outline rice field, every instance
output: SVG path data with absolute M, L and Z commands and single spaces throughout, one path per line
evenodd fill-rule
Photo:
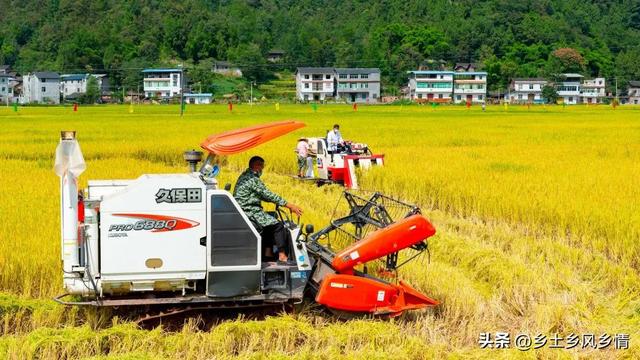
M 573 107 L 481 107 L 375 106 L 319 105 L 316 112 L 308 105 L 255 105 L 236 105 L 231 113 L 225 105 L 189 106 L 181 119 L 178 106 L 126 106 L 64 107 L 0 108 L 0 281 L 0 357 L 13 359 L 34 358 L 150 359 L 299 358 L 307 359 L 550 358 L 640 358 L 640 124 L 640 107 L 579 106 Z M 259 154 L 267 160 L 264 179 L 268 186 L 305 210 L 302 222 L 325 225 L 342 188 L 301 183 L 287 176 L 295 173 L 295 137 L 324 135 L 334 123 L 340 123 L 343 137 L 367 143 L 375 152 L 385 153 L 385 167 L 367 172 L 359 179 L 361 187 L 417 203 L 439 231 L 430 241 L 430 262 L 413 262 L 401 271 L 401 277 L 419 290 L 443 303 L 434 309 L 413 312 L 398 319 L 337 321 L 309 313 L 273 315 L 261 321 L 239 317 L 202 332 L 193 318 L 179 331 L 139 328 L 108 313 L 65 308 L 49 300 L 62 291 L 59 230 L 59 181 L 52 169 L 60 130 L 75 129 L 88 166 L 80 181 L 85 186 L 88 179 L 135 178 L 144 173 L 171 173 L 187 171 L 181 152 L 194 148 L 210 133 L 282 119 L 300 119 L 308 126 L 245 154 L 227 157 L 218 182 L 233 182 L 251 155 Z M 580 344 L 572 349 L 553 349 L 550 338 L 556 334 L 565 348 L 571 335 L 594 334 L 599 345 L 603 334 L 629 334 L 629 349 L 615 349 L 613 342 L 602 350 Z M 482 349 L 479 343 L 480 333 L 509 332 L 512 341 L 510 349 Z M 546 335 L 548 342 L 538 349 L 514 349 L 513 338 L 519 334 Z

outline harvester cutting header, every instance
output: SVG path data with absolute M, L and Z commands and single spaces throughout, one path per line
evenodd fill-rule
M 202 152 L 190 151 L 184 154 L 191 171 L 184 174 L 144 174 L 134 180 L 89 180 L 87 188 L 78 193 L 77 181 L 86 166 L 74 131 L 63 131 L 56 153 L 55 172 L 60 176 L 63 274 L 65 293 L 55 299 L 62 304 L 105 306 L 169 305 L 173 307 L 208 309 L 228 307 L 255 307 L 273 304 L 297 304 L 306 297 L 334 311 L 396 316 L 404 311 L 438 305 L 436 301 L 422 294 L 405 283 L 373 277 L 366 268 L 378 259 L 386 272 L 393 272 L 405 262 L 427 250 L 426 239 L 434 235 L 435 229 L 416 207 L 376 193 L 366 197 L 344 192 L 344 214 L 334 217 L 329 225 L 316 232 L 311 224 L 303 227 L 290 213 L 278 207 L 273 215 L 286 231 L 288 261 L 276 262 L 265 258 L 265 247 L 271 246 L 260 226 L 252 222 L 230 191 L 230 184 L 220 190 L 216 177 L 219 170 L 215 157 L 240 153 L 305 126 L 299 121 L 284 121 L 225 132 L 208 137 L 200 146 L 209 153 L 198 171 L 196 166 L 202 159 Z M 347 246 L 335 252 L 327 243 Z M 66 295 L 76 295 L 79 301 L 64 301 Z

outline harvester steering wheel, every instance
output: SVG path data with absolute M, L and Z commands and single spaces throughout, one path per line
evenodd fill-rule
M 281 207 L 278 205 L 276 205 L 275 211 L 278 216 L 279 220 L 285 224 L 294 224 L 298 226 L 300 226 L 300 216 L 296 214 L 296 220 L 295 222 L 293 218 L 294 216 L 292 210 L 290 209 L 285 210 Z

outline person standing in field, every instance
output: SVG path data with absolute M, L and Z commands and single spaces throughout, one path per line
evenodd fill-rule
M 331 161 L 333 161 L 333 154 L 338 153 L 338 146 L 344 142 L 341 135 L 340 130 L 339 124 L 334 124 L 333 130 L 328 132 L 327 137 L 327 145 L 329 154 L 331 154 Z
M 309 152 L 309 146 L 307 138 L 300 138 L 296 147 L 297 161 L 298 173 L 298 177 L 305 177 L 305 171 L 307 164 L 307 159 Z

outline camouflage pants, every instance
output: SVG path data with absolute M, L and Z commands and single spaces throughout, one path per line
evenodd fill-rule
M 303 157 L 298 155 L 297 158 L 298 171 L 299 171 L 303 170 L 306 166 L 306 157 Z

